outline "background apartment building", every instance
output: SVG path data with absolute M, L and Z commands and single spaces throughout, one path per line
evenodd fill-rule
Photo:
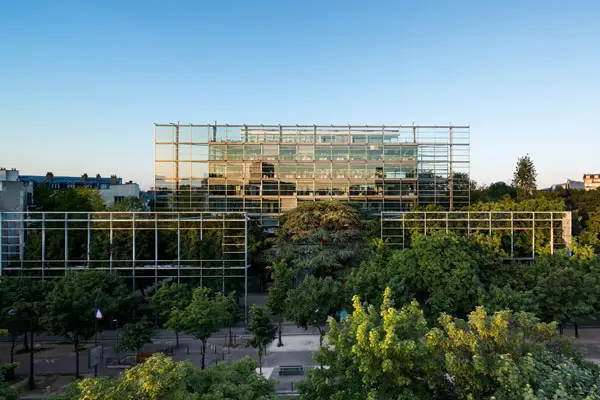
M 600 188 L 600 174 L 584 174 L 583 179 L 585 190 L 595 190 L 599 188 Z
M 408 210 L 432 204 L 448 209 L 459 208 L 469 203 L 469 126 L 327 126 L 305 125 L 205 125 L 155 124 L 155 188 L 157 210 L 196 211 L 247 211 L 251 217 L 260 218 L 263 226 L 276 225 L 277 216 L 303 202 L 334 199 L 351 202 L 356 207 L 372 213 Z

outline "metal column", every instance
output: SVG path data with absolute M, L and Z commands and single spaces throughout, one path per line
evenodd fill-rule
M 90 252 L 91 234 L 91 215 L 92 214 L 88 213 L 87 218 L 87 267 L 90 268 Z
M 42 215 L 42 233 L 41 231 L 42 239 L 42 247 L 41 251 L 42 265 L 42 279 L 45 279 L 45 270 L 46 264 L 45 260 L 46 254 L 46 228 L 45 224 L 46 218 L 45 219 L 46 215 L 44 212 Z
M 0 276 L 2 276 L 3 270 L 3 250 L 4 252 L 3 245 L 3 214 L 4 213 L 0 212 Z
M 65 213 L 65 242 L 64 255 L 65 261 L 64 259 L 65 272 L 68 268 L 68 213 Z

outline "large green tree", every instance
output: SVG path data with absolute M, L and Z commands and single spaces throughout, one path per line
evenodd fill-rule
M 252 336 L 248 343 L 252 347 L 257 348 L 258 352 L 260 374 L 262 372 L 262 358 L 266 353 L 266 348 L 275 338 L 277 329 L 272 322 L 268 311 L 263 307 L 259 307 L 253 304 L 250 314 L 250 328 L 249 330 Z
M 366 255 L 364 251 L 364 242 L 363 225 L 356 210 L 346 203 L 334 201 L 303 202 L 296 208 L 285 213 L 281 219 L 281 224 L 270 252 L 270 259 L 273 263 L 285 260 L 291 268 L 297 271 L 309 272 L 321 277 L 332 276 L 344 276 L 352 267 L 357 266 Z
M 324 278 L 317 278 L 309 275 L 300 285 L 289 291 L 286 301 L 286 317 L 295 322 L 298 326 L 306 329 L 309 327 L 317 328 L 320 334 L 320 345 L 322 341 L 325 332 L 324 327 L 329 317 L 332 317 L 341 304 L 342 301 L 341 284 L 330 277 Z
M 74 400 L 83 399 L 106 400 L 178 400 L 182 399 L 209 400 L 277 400 L 273 382 L 255 374 L 256 363 L 247 356 L 231 364 L 223 363 L 200 370 L 187 361 L 175 362 L 170 358 L 158 353 L 143 363 L 128 370 L 118 377 L 113 379 L 103 377 L 95 379 L 85 379 L 74 384 L 66 394 L 54 397 L 53 400 Z
M 120 317 L 126 315 L 132 310 L 133 302 L 130 290 L 126 288 L 122 280 L 119 276 L 100 271 L 93 270 L 77 271 L 71 270 L 66 273 L 64 277 L 57 281 L 53 289 L 48 295 L 46 313 L 42 319 L 43 324 L 54 334 L 64 336 L 73 341 L 76 357 L 76 376 L 79 377 L 79 352 L 81 339 L 88 340 L 94 335 L 97 324 L 95 313 L 95 306 L 97 306 L 105 317 Z
M 158 312 L 160 319 L 163 324 L 166 324 L 170 317 L 173 309 L 177 309 L 182 310 L 190 304 L 192 297 L 192 292 L 187 285 L 175 283 L 163 283 L 152 297 L 151 299 L 151 303 L 154 309 Z M 179 331 L 175 331 L 176 339 L 176 347 L 179 347 Z
M 513 186 L 517 188 L 517 194 L 522 198 L 530 197 L 537 191 L 537 173 L 533 162 L 529 155 L 528 155 L 518 158 L 512 182 Z
M 202 350 L 201 365 L 203 370 L 205 367 L 205 358 L 207 342 L 211 335 L 216 332 L 226 324 L 226 314 L 223 305 L 224 304 L 223 297 L 220 293 L 212 293 L 208 288 L 194 288 L 191 302 L 183 309 L 173 308 L 166 326 L 171 330 L 184 332 L 190 335 L 195 339 L 201 341 Z
M 287 295 L 292 286 L 292 281 L 293 275 L 292 271 L 285 262 L 273 263 L 271 275 L 274 284 L 269 288 L 267 306 L 276 317 L 277 318 L 278 332 L 278 347 L 283 346 L 282 337 L 282 324 L 285 311 Z
M 348 399 L 366 400 L 411 399 L 457 400 L 461 399 L 512 400 L 537 399 L 597 399 L 599 395 L 600 369 L 586 362 L 556 336 L 555 323 L 543 324 L 531 314 L 506 310 L 489 314 L 480 306 L 464 320 L 442 314 L 436 328 L 429 329 L 418 303 L 414 301 L 401 308 L 394 307 L 390 290 L 386 289 L 381 307 L 363 306 L 358 296 L 353 297 L 354 313 L 338 323 L 331 319 L 327 341 L 331 346 L 321 347 L 315 359 L 328 368 L 315 368 L 308 372 L 308 378 L 299 385 L 300 398 L 313 400 Z

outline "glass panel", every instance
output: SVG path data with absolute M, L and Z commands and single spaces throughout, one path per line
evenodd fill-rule
M 277 160 L 278 158 L 278 147 L 280 146 L 274 145 L 263 145 L 263 155 L 262 159 L 265 160 Z
M 296 160 L 296 146 L 294 145 L 284 145 L 280 146 L 280 160 L 289 160 L 293 161 Z
M 274 164 L 268 163 L 262 163 L 262 177 L 265 178 L 277 178 L 278 176 L 277 171 L 278 173 L 278 166 Z
M 224 181 L 212 181 L 210 182 L 209 191 L 210 195 L 219 196 L 224 196 L 226 192 L 226 186 Z
M 172 160 L 174 159 L 173 152 L 174 150 L 174 146 L 170 144 L 164 145 L 157 144 L 155 147 L 155 160 Z
M 212 160 L 225 160 L 226 158 L 226 146 L 224 145 L 210 145 L 209 148 L 209 159 Z
M 279 213 L 279 200 L 271 200 L 263 199 L 262 204 L 262 212 L 265 213 Z
M 381 160 L 382 158 L 382 145 L 374 144 L 369 144 L 367 150 L 367 159 L 370 160 Z
M 402 146 L 402 159 L 405 160 L 412 160 L 412 161 L 416 160 L 417 154 L 417 147 L 415 146 Z
M 332 183 L 332 195 L 336 196 L 340 196 L 347 195 L 349 190 L 348 186 L 349 186 L 347 181 L 342 181 L 338 182 L 334 181 Z
M 296 183 L 294 182 L 280 182 L 280 195 L 284 196 L 288 196 L 295 195 L 296 193 Z
M 366 178 L 365 168 L 365 164 L 361 163 L 362 164 L 350 164 L 349 167 L 349 178 L 356 179 Z
M 333 164 L 333 178 L 348 178 L 348 165 L 346 164 L 339 163 L 337 164 Z
M 209 163 L 209 177 L 213 178 L 216 177 L 225 177 L 226 169 L 226 163 L 222 162 L 211 162 L 213 163 Z
M 263 182 L 263 193 L 261 193 L 265 196 L 277 196 L 278 194 L 278 182 Z
M 300 178 L 313 178 L 314 174 L 314 164 L 310 163 L 299 163 L 297 166 L 297 176 Z
M 261 146 L 259 145 L 245 145 L 245 159 L 248 160 L 260 160 L 261 154 Z
M 309 161 L 313 160 L 314 150 L 314 146 L 310 145 L 299 145 L 298 148 L 298 160 L 303 161 Z
M 331 153 L 332 149 L 331 146 L 316 146 L 315 149 L 315 160 L 322 161 L 330 160 L 331 158 Z
M 357 196 L 365 196 L 367 193 L 367 187 L 365 182 L 355 183 L 353 182 L 350 186 L 350 195 Z
M 401 182 L 385 182 L 384 185 L 384 191 L 386 196 L 397 196 L 401 195 Z
M 197 163 L 192 163 L 192 178 L 196 179 L 207 178 L 208 176 L 208 163 L 204 162 L 195 162 Z
M 401 194 L 407 196 L 415 196 L 416 194 L 415 187 L 416 187 L 415 183 L 411 182 L 403 182 L 401 189 Z
M 246 184 L 245 191 L 246 195 L 251 196 L 260 196 L 261 182 L 255 181 L 257 182 L 250 182 L 247 186 Z
M 384 200 L 384 210 L 387 211 L 398 211 L 402 210 L 402 205 L 401 200 Z
M 399 132 L 395 132 L 385 131 L 384 134 L 384 142 L 387 143 L 399 143 L 400 141 L 400 136 Z
M 332 159 L 338 161 L 344 160 L 342 161 L 348 160 L 348 147 L 346 146 L 332 146 Z
M 327 182 L 316 182 L 315 185 L 315 195 L 320 196 L 330 196 L 331 194 L 331 182 L 329 181 Z
M 242 196 L 243 194 L 243 186 L 241 181 L 239 182 L 231 181 L 227 181 L 226 189 L 227 195 L 228 196 Z
M 336 143 L 349 143 L 350 138 L 349 135 L 348 131 L 343 131 L 345 132 L 339 132 L 335 133 L 333 140 Z
M 261 209 L 261 207 L 260 200 L 253 200 L 245 199 L 245 203 L 246 211 L 250 213 L 259 213 Z
M 206 127 L 192 127 L 192 141 L 194 142 L 207 143 L 208 139 L 209 129 L 211 128 L 204 126 Z
M 230 160 L 242 160 L 243 158 L 243 146 L 239 145 L 228 145 L 227 148 L 227 159 Z
M 242 163 L 228 163 L 227 166 L 227 178 L 243 178 L 243 174 L 244 164 Z
M 317 143 L 331 143 L 333 140 L 331 132 L 323 132 L 317 131 Z
M 295 178 L 296 176 L 296 164 L 294 163 L 281 163 L 280 166 L 280 177 L 283 178 Z
M 313 182 L 298 182 L 296 186 L 297 186 L 297 195 L 299 196 L 303 196 L 312 195 L 313 193 Z
M 351 137 L 352 140 L 350 141 L 353 143 L 365 143 L 367 142 L 366 135 L 364 134 L 352 134 Z
M 359 146 L 353 145 L 355 146 L 350 146 L 350 160 L 365 160 L 366 158 L 366 146 L 362 145 L 357 145 Z
M 398 146 L 385 146 L 384 149 L 384 159 L 387 161 L 397 161 L 402 159 L 402 147 Z
M 320 179 L 327 178 L 331 178 L 331 165 L 330 163 L 327 163 L 323 164 L 315 164 L 315 178 Z
M 384 175 L 384 172 L 383 165 L 373 164 L 367 164 L 367 178 L 375 178 L 382 179 Z

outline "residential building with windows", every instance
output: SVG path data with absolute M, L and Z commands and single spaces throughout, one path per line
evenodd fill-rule
M 585 189 L 586 190 L 595 190 L 599 188 L 600 188 L 600 174 L 584 174 L 583 177 L 583 181 Z
M 457 209 L 469 203 L 470 145 L 468 126 L 351 126 L 282 125 L 155 124 L 155 192 L 157 210 L 188 211 L 247 211 L 251 217 L 259 218 L 263 226 L 275 225 L 279 215 L 303 202 L 323 200 L 337 200 L 348 201 L 358 208 L 373 213 L 408 210 L 432 204 L 448 209 Z

